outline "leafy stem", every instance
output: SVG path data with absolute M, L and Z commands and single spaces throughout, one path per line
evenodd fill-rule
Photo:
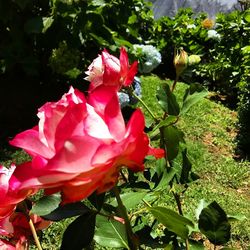
M 138 96 L 137 96 L 132 88 L 128 89 L 130 90 L 131 95 L 137 99 L 143 106 L 148 112 L 155 121 L 158 122 L 158 120 L 150 109 L 144 101 Z
M 180 195 L 177 193 L 173 191 L 172 192 L 174 197 L 177 205 L 179 214 L 183 216 L 183 213 L 181 204 Z M 189 244 L 189 240 L 187 239 L 185 240 L 186 250 L 189 250 L 190 249 Z
M 179 79 L 179 75 L 176 75 L 176 77 L 172 86 L 171 91 L 173 92 Z
M 126 207 L 124 206 L 120 197 L 120 193 L 116 185 L 113 189 L 113 191 L 115 195 L 118 205 L 118 210 L 123 219 L 124 219 L 125 223 L 126 230 L 129 242 L 129 245 L 131 250 L 135 250 L 138 249 L 137 245 L 137 241 L 135 236 L 132 230 L 132 229 L 129 218 L 127 212 Z

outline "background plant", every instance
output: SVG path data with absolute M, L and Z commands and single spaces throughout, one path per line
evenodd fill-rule
M 47 101 L 56 99 L 67 91 L 69 83 L 78 85 L 82 90 L 86 90 L 88 86 L 83 79 L 83 70 L 104 47 L 117 53 L 117 48 L 124 44 L 128 49 L 134 43 L 140 43 L 147 39 L 152 29 L 153 15 L 149 3 L 145 3 L 141 0 L 83 1 L 85 0 L 71 1 L 57 0 L 35 1 L 30 0 L 22 1 L 10 1 L 0 0 L 0 34 L 2 38 L 0 44 L 0 74 L 1 84 L 0 88 L 1 98 L 0 124 L 1 130 L 7 132 L 1 133 L 1 137 L 12 136 L 18 129 L 30 127 L 34 122 L 33 118 L 37 108 Z M 16 99 L 15 103 L 7 104 L 9 99 Z M 19 116 L 25 113 L 27 118 Z

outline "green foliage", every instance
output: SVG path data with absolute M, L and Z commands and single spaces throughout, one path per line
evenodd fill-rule
M 48 66 L 52 68 L 53 72 L 63 75 L 68 71 L 76 68 L 81 72 L 83 65 L 86 66 L 100 50 L 105 47 L 114 50 L 123 45 L 128 46 L 135 42 L 140 43 L 148 38 L 153 20 L 153 16 L 148 4 L 140 0 L 133 0 L 125 1 L 121 0 L 105 1 L 64 1 L 60 0 L 34 1 L 29 0 L 25 1 L 21 4 L 20 1 L 8 2 L 1 0 L 0 5 L 1 9 L 0 12 L 1 38 L 2 36 L 0 53 L 1 65 L 1 71 L 6 73 L 19 67 L 27 74 L 36 75 L 43 74 L 43 72 Z
M 112 219 L 106 218 L 102 216 L 97 216 L 96 226 L 96 230 L 94 238 L 95 241 L 102 246 L 106 247 L 117 248 L 122 248 L 129 249 L 125 226 L 119 222 Z
M 157 95 L 158 101 L 162 109 L 169 115 L 173 115 L 177 116 L 178 115 L 180 111 L 179 104 L 177 103 L 175 95 L 172 92 L 168 84 L 165 84 L 163 87 L 158 89 Z
M 184 131 L 188 157 L 192 164 L 192 171 L 199 174 L 200 178 L 194 182 L 189 183 L 189 187 L 185 193 L 185 197 L 183 201 L 183 210 L 186 214 L 195 218 L 194 211 L 198 205 L 201 199 L 205 198 L 211 204 L 215 199 L 228 214 L 242 214 L 250 218 L 248 203 L 248 196 L 247 192 L 249 183 L 249 161 L 241 162 L 234 159 L 234 154 L 236 129 L 237 117 L 236 112 L 232 111 L 220 104 L 213 102 L 207 98 L 203 98 L 182 115 L 178 122 L 178 127 Z M 250 219 L 236 222 L 230 222 L 232 227 L 231 233 L 232 239 L 227 245 L 236 249 L 246 249 L 250 241 L 249 235 L 250 225 Z M 158 116 L 163 116 L 159 109 L 157 101 L 154 97 L 157 91 L 158 86 L 167 82 L 155 76 L 149 77 L 141 77 L 142 81 L 142 93 L 145 101 Z M 171 194 L 166 190 L 159 199 L 157 205 L 176 208 Z M 181 103 L 184 95 L 190 85 L 178 82 L 175 93 L 177 101 Z M 182 157 L 178 158 L 175 164 L 182 165 Z M 176 166 L 175 173 L 179 171 Z M 173 81 L 166 81 L 170 84 Z M 208 97 L 212 96 L 210 92 Z M 165 183 L 162 183 L 163 188 Z
M 196 81 L 200 82 L 202 85 L 206 85 L 212 90 L 218 91 L 227 98 L 227 103 L 230 107 L 235 108 L 239 105 L 239 134 L 238 138 L 239 152 L 244 155 L 249 155 L 250 142 L 249 141 L 249 103 L 249 46 L 250 28 L 249 9 L 243 7 L 243 11 L 235 11 L 226 14 L 222 13 L 217 14 L 214 25 L 210 27 L 205 27 L 203 21 L 206 16 L 205 14 L 196 15 L 189 9 L 181 9 L 174 18 L 163 17 L 156 21 L 154 25 L 154 33 L 151 38 L 151 42 L 160 50 L 163 58 L 163 66 L 158 70 L 161 70 L 160 74 L 166 75 L 171 78 L 175 78 L 173 66 L 174 50 L 182 47 L 189 55 L 194 54 L 201 56 L 201 61 L 197 64 L 189 66 L 181 76 L 183 80 L 190 83 Z
M 55 194 L 48 196 L 44 196 L 38 201 L 35 204 L 32 208 L 31 212 L 35 214 L 40 215 L 40 216 L 48 214 L 52 211 L 56 209 L 61 201 L 61 195 L 59 194 Z
M 177 157 L 171 161 L 171 167 L 164 158 L 157 161 L 147 158 L 146 163 L 146 171 L 142 174 L 134 174 L 124 171 L 124 179 L 119 182 L 122 192 L 120 196 L 128 211 L 133 231 L 140 240 L 142 249 L 164 248 L 169 249 L 183 248 L 185 244 L 183 239 L 190 238 L 190 249 L 204 249 L 204 245 L 191 238 L 194 232 L 201 236 L 196 222 L 192 215 L 200 199 L 205 198 L 211 203 L 215 198 L 220 206 L 234 216 L 228 215 L 225 220 L 225 212 L 221 212 L 217 205 L 213 205 L 206 210 L 199 209 L 204 212 L 202 217 L 212 222 L 216 222 L 212 229 L 201 226 L 203 233 L 211 242 L 218 243 L 221 238 L 228 234 L 228 229 L 223 231 L 220 223 L 228 220 L 232 225 L 232 237 L 235 242 L 239 243 L 238 236 L 243 241 L 242 245 L 245 246 L 249 240 L 248 234 L 249 224 L 245 219 L 239 223 L 232 222 L 232 218 L 245 218 L 237 215 L 241 213 L 247 216 L 249 212 L 246 199 L 239 191 L 247 180 L 247 164 L 239 164 L 228 158 L 222 158 L 221 152 L 212 157 L 204 145 L 199 142 L 207 132 L 215 133 L 214 128 L 218 130 L 219 122 L 225 131 L 229 129 L 228 125 L 232 126 L 233 119 L 229 119 L 228 110 L 206 99 L 202 99 L 192 106 L 192 111 L 188 111 L 179 117 L 169 116 L 154 129 L 154 133 L 164 128 L 175 125 L 177 130 L 181 128 L 186 132 L 185 137 L 186 144 L 182 143 Z M 58 249 L 61 239 L 58 235 L 70 224 L 63 237 L 65 250 L 69 246 L 77 249 L 81 246 L 90 246 L 95 249 L 116 248 L 130 248 L 125 226 L 121 222 L 119 206 L 111 191 L 103 195 L 94 194 L 82 203 L 75 203 L 57 207 L 59 202 L 53 203 L 57 208 L 48 215 L 42 217 L 56 221 L 73 216 L 80 216 L 70 225 L 71 221 L 53 223 L 41 237 L 43 249 L 51 249 L 52 244 L 54 249 Z M 142 77 L 144 103 L 151 104 L 151 98 L 155 99 L 155 93 L 162 84 L 158 77 Z M 199 94 L 191 91 L 189 86 L 179 82 L 174 93 L 176 102 L 182 105 L 187 93 L 192 95 Z M 173 204 L 173 192 L 180 199 L 183 215 L 177 213 L 176 204 Z M 194 169 L 202 177 L 193 183 L 191 174 Z M 150 107 L 155 111 L 159 111 L 159 105 L 156 99 Z M 219 131 L 216 135 L 221 135 L 224 140 L 229 136 Z M 156 116 L 163 118 L 162 110 Z M 47 209 L 45 203 L 39 208 Z M 93 237 L 97 244 L 91 243 Z M 168 99 L 167 92 L 164 99 Z M 83 227 L 85 234 L 81 234 Z M 230 242 L 227 246 L 233 246 Z M 73 238 L 76 245 L 72 243 Z
M 249 157 L 250 153 L 250 117 L 250 64 L 250 45 L 249 45 L 242 48 L 241 49 L 243 57 L 243 61 L 242 65 L 244 70 L 243 74 L 241 76 L 241 80 L 238 85 L 241 91 L 240 97 L 240 101 L 238 106 L 239 118 L 239 126 L 238 143 L 238 147 L 240 151 L 239 153 L 248 157 Z
M 242 67 L 242 53 L 241 48 L 245 46 L 249 45 L 249 24 L 248 20 L 249 10 L 241 12 L 235 11 L 229 14 L 219 14 L 216 16 L 215 25 L 209 28 L 204 27 L 202 22 L 206 16 L 205 14 L 196 15 L 189 9 L 181 9 L 173 18 L 163 17 L 156 21 L 154 27 L 154 34 L 152 37 L 152 41 L 161 52 L 165 66 L 165 72 L 160 72 L 172 76 L 172 64 L 175 48 L 183 48 L 189 55 L 193 54 L 200 55 L 202 60 L 198 65 L 191 66 L 182 77 L 189 82 L 197 80 L 204 84 L 209 84 L 211 88 L 219 90 L 222 92 L 237 98 L 238 84 L 244 71 L 244 67 Z
M 76 218 L 72 223 L 68 226 L 63 235 L 62 243 L 60 249 L 62 250 L 73 249 L 77 250 L 81 250 L 88 247 L 91 243 L 95 232 L 96 212 L 90 211 L 89 212 Z
M 124 46 L 128 49 L 134 44 L 140 44 L 148 40 L 152 29 L 153 21 L 153 14 L 150 8 L 150 3 L 146 3 L 142 0 L 104 0 L 100 1 L 92 0 L 73 0 L 69 1 L 61 0 L 26 0 L 10 1 L 0 0 L 0 74 L 1 86 L 0 91 L 1 107 L 0 114 L 1 118 L 0 128 L 2 132 L 0 136 L 5 138 L 13 135 L 20 130 L 34 125 L 32 118 L 38 107 L 47 101 L 54 100 L 61 94 L 67 91 L 69 84 L 74 85 L 86 91 L 88 84 L 84 79 L 84 70 L 104 48 L 117 53 L 120 47 Z M 15 104 L 7 105 L 9 99 L 15 99 Z M 23 118 L 23 112 L 27 117 Z
M 187 239 L 189 233 L 188 226 L 193 227 L 193 222 L 175 212 L 170 209 L 163 207 L 150 207 L 149 210 L 153 215 L 156 218 L 169 230 L 176 233 L 179 236 L 184 239 Z
M 77 50 L 73 49 L 69 49 L 66 42 L 64 41 L 59 43 L 59 47 L 57 49 L 53 49 L 52 52 L 51 56 L 49 59 L 49 64 L 53 71 L 54 72 L 58 74 L 65 75 L 63 74 L 68 75 L 70 76 L 70 72 L 74 71 L 75 69 L 76 74 L 70 78 L 76 78 L 81 72 L 80 70 L 76 68 L 78 65 L 80 58 L 80 52 Z
M 220 245 L 224 244 L 228 242 L 230 238 L 230 231 L 231 227 L 226 214 L 224 210 L 215 202 L 210 203 L 207 207 L 203 208 L 199 216 L 199 221 L 198 221 L 201 232 L 205 234 L 212 243 L 216 245 Z
M 54 202 L 54 209 L 50 211 L 46 211 L 48 210 L 45 206 L 45 210 L 43 207 L 42 217 L 47 220 L 54 221 L 59 221 L 68 218 L 72 217 L 89 213 L 90 210 L 89 209 L 87 206 L 80 202 L 66 204 L 64 205 L 59 205 L 59 207 L 57 202 Z M 39 203 L 37 203 L 36 202 L 36 206 L 34 206 L 34 209 L 37 205 L 38 204 L 39 207 Z M 35 209 L 31 210 L 34 211 L 34 210 Z

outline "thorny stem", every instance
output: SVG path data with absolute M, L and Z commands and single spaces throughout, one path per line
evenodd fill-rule
M 29 223 L 31 231 L 37 247 L 39 250 L 42 250 L 42 248 L 36 232 L 34 225 L 31 218 L 30 220 L 29 218 Z
M 125 222 L 126 231 L 128 236 L 129 242 L 129 246 L 131 250 L 136 250 L 138 249 L 136 239 L 134 234 L 133 233 L 129 218 L 127 212 L 126 207 L 124 206 L 120 197 L 120 194 L 118 189 L 116 185 L 113 189 L 113 191 L 115 195 L 118 205 L 118 209 Z

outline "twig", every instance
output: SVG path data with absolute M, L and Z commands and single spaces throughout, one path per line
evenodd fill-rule
M 31 218 L 30 220 L 29 218 L 29 223 L 31 231 L 37 247 L 39 250 L 42 250 L 42 248 L 36 232 L 34 225 Z

